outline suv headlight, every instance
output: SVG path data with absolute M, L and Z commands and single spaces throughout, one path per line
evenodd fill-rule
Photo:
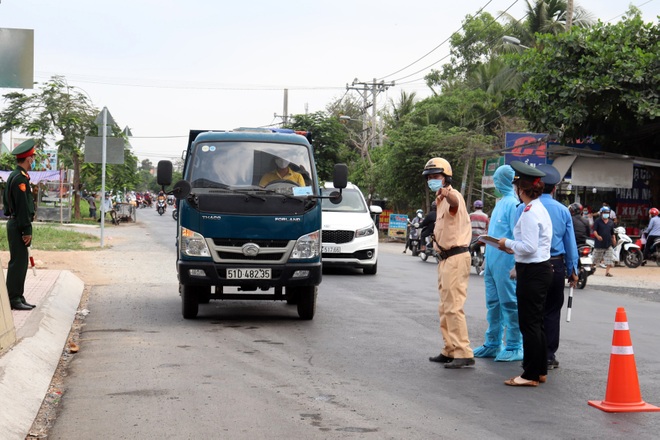
M 180 227 L 180 252 L 186 256 L 201 257 L 209 257 L 210 253 L 204 237 L 200 234 L 184 227 Z
M 320 231 L 316 231 L 300 237 L 295 244 L 290 259 L 312 259 L 320 256 L 320 238 L 321 236 Z
M 369 236 L 374 234 L 375 232 L 375 225 L 370 225 L 370 226 L 356 230 L 355 236 L 356 238 Z

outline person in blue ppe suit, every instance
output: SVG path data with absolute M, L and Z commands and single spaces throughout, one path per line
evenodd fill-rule
M 511 362 L 523 360 L 522 337 L 519 326 L 516 293 L 516 281 L 510 277 L 510 272 L 515 266 L 515 260 L 514 255 L 503 252 L 492 246 L 486 246 L 485 257 L 485 278 L 487 315 L 488 327 L 486 331 L 484 345 L 474 350 L 474 356 L 482 358 L 493 358 L 497 361 Z M 516 207 L 520 202 L 514 194 L 512 182 L 516 172 L 508 165 L 498 167 L 493 176 L 495 186 L 503 196 L 497 203 L 492 213 L 488 230 L 488 235 L 497 238 L 514 238 L 513 231 L 518 218 Z M 503 332 L 506 332 L 505 347 L 502 347 Z

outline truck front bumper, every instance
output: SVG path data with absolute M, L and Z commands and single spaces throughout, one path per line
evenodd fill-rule
M 322 279 L 322 266 L 320 262 L 314 263 L 309 263 L 278 265 L 269 266 L 245 264 L 230 264 L 219 265 L 213 262 L 178 260 L 177 267 L 179 282 L 184 285 L 221 286 L 251 286 L 263 288 L 294 286 L 315 286 L 320 284 Z M 226 273 L 228 268 L 255 269 L 270 268 L 272 277 L 268 279 L 226 279 Z

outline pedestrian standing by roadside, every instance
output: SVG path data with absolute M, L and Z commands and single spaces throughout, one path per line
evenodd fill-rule
M 561 177 L 557 169 L 551 165 L 540 165 L 536 168 L 546 174 L 542 179 L 544 186 L 543 193 L 539 199 L 548 212 L 552 222 L 551 263 L 553 270 L 553 278 L 546 299 L 544 317 L 544 327 L 547 345 L 547 358 L 548 370 L 560 367 L 556 357 L 556 353 L 559 347 L 560 333 L 561 311 L 564 303 L 564 293 L 567 276 L 571 287 L 576 287 L 578 279 L 578 254 L 573 222 L 571 214 L 568 208 L 553 198 L 553 194 L 557 184 L 561 181 Z
M 87 198 L 88 204 L 89 202 L 89 208 L 90 216 L 94 221 L 96 218 L 96 212 L 97 208 L 96 205 L 95 196 L 94 194 L 90 194 Z
M 35 161 L 35 141 L 31 139 L 22 143 L 11 152 L 16 158 L 17 166 L 8 177 L 3 196 L 4 214 L 10 218 L 7 222 L 7 237 L 10 255 L 8 266 L 6 283 L 11 309 L 18 310 L 32 310 L 35 306 L 27 302 L 24 296 L 24 290 L 29 258 L 28 249 L 32 241 L 32 223 L 35 211 L 34 201 L 30 187 L 30 178 L 28 172 L 32 167 Z
M 434 230 L 435 246 L 442 259 L 438 266 L 438 288 L 440 299 L 439 308 L 440 328 L 444 343 L 444 347 L 439 355 L 428 359 L 429 361 L 443 363 L 445 368 L 454 369 L 473 367 L 475 362 L 469 339 L 464 309 L 464 304 L 466 299 L 471 259 L 468 246 L 471 240 L 471 224 L 463 196 L 451 186 L 452 170 L 449 162 L 442 158 L 437 157 L 429 160 L 426 164 L 422 174 L 427 178 L 427 185 L 436 195 L 437 214 Z
M 594 248 L 594 262 L 598 262 L 603 261 L 606 267 L 606 271 L 605 276 L 610 277 L 614 276 L 610 272 L 613 262 L 613 248 L 616 244 L 616 237 L 614 233 L 614 224 L 609 217 L 610 217 L 610 210 L 607 206 L 601 209 L 600 215 L 594 222 L 594 226 L 593 227 L 595 239 Z
M 552 238 L 552 222 L 546 209 L 538 198 L 543 190 L 543 183 L 540 178 L 546 174 L 517 160 L 509 163 L 516 173 L 513 181 L 518 197 L 526 205 L 514 229 L 514 239 L 500 238 L 499 249 L 509 253 L 513 253 L 516 261 L 515 268 L 517 281 L 516 288 L 520 328 L 523 338 L 523 373 L 519 376 L 506 380 L 505 384 L 511 386 L 538 386 L 539 382 L 545 382 L 547 374 L 546 343 L 544 328 L 544 310 L 547 293 L 552 281 L 552 267 L 549 261 Z

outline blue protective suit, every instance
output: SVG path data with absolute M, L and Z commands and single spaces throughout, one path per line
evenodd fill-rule
M 484 345 L 474 350 L 475 357 L 494 357 L 496 361 L 518 361 L 523 359 L 522 338 L 518 321 L 518 310 L 516 296 L 516 281 L 510 278 L 510 272 L 515 266 L 514 255 L 499 250 L 495 247 L 488 245 L 485 252 L 485 287 L 488 327 L 486 331 Z M 513 231 L 518 218 L 516 212 L 516 207 L 520 202 L 514 194 L 512 182 L 515 172 L 509 165 L 499 166 L 493 176 L 495 187 L 504 195 L 497 203 L 492 213 L 488 233 L 491 237 L 513 239 Z M 503 333 L 507 333 L 505 347 L 501 348 Z

